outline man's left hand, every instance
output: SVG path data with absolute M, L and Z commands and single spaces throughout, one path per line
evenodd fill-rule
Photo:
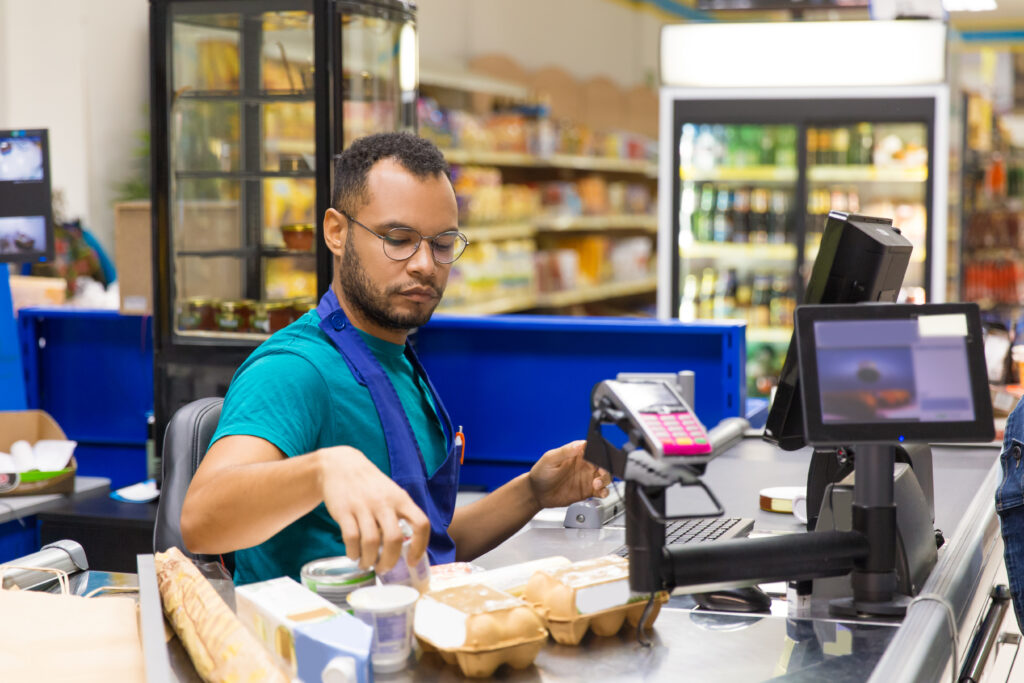
M 567 505 L 592 496 L 603 497 L 607 496 L 611 478 L 608 472 L 584 460 L 583 455 L 586 441 L 579 440 L 546 452 L 531 469 L 528 476 L 530 487 L 537 504 L 541 507 L 558 507 Z

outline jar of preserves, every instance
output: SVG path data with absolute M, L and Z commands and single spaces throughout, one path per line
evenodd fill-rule
M 248 332 L 252 330 L 253 301 L 245 298 L 240 300 L 227 300 L 220 302 L 216 319 L 216 326 L 218 330 L 225 332 Z
M 253 306 L 252 331 L 266 334 L 270 334 L 284 328 L 294 320 L 291 301 L 260 301 Z
M 315 226 L 311 223 L 286 224 L 280 228 L 285 246 L 288 250 L 305 251 L 311 251 L 313 247 L 315 235 Z
M 190 297 L 184 301 L 181 306 L 178 318 L 178 326 L 180 330 L 191 331 L 201 330 L 206 331 L 213 331 L 217 329 L 216 316 L 219 305 L 219 301 L 215 299 L 206 297 Z

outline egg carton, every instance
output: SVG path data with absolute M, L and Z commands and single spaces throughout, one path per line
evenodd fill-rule
M 604 636 L 617 633 L 627 621 L 634 626 L 638 625 L 650 594 L 634 594 L 630 589 L 628 561 L 618 556 L 606 556 L 535 572 L 528 582 L 524 596 L 545 620 L 545 624 L 556 642 L 574 645 L 580 642 L 588 629 L 593 629 L 597 635 Z M 667 593 L 661 592 L 655 595 L 655 603 L 645 626 L 651 626 L 660 611 L 660 607 L 668 598 Z
M 557 643 L 565 645 L 576 645 L 581 642 L 588 629 L 593 631 L 597 636 L 609 636 L 618 633 L 626 622 L 634 628 L 639 624 L 648 599 L 642 599 L 642 601 L 617 607 L 567 620 L 546 619 L 545 623 L 552 637 Z M 660 612 L 661 607 L 668 599 L 667 593 L 661 592 L 655 595 L 655 603 L 645 624 L 645 628 L 651 628 Z
M 503 663 L 519 669 L 530 666 L 547 639 L 547 632 L 540 617 L 532 607 L 522 600 L 502 591 L 484 585 L 470 584 L 427 593 L 418 601 L 414 623 L 414 631 L 419 642 L 425 651 L 437 651 L 446 663 L 458 666 L 464 675 L 470 677 L 490 677 Z

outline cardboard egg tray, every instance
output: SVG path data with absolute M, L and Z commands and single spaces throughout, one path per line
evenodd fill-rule
M 485 585 L 469 584 L 427 593 L 418 602 L 414 630 L 418 640 L 425 651 L 437 651 L 445 662 L 452 665 L 457 664 L 464 675 L 470 677 L 489 677 L 504 663 L 520 670 L 531 665 L 548 637 L 540 616 L 525 601 Z
M 575 563 L 565 566 L 536 572 L 529 581 L 524 597 L 538 611 L 555 641 L 561 644 L 574 645 L 579 643 L 588 630 L 593 630 L 596 635 L 605 636 L 616 634 L 626 622 L 635 627 L 639 622 L 650 595 L 634 595 L 629 588 L 628 561 L 615 555 Z M 668 600 L 667 593 L 661 592 L 655 595 L 655 602 L 645 626 L 653 625 L 662 604 Z

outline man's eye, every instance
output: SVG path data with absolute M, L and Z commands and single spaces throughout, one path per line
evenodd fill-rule
M 389 233 L 384 236 L 384 238 L 389 245 L 396 246 L 405 246 L 411 243 L 412 239 L 409 237 L 401 235 L 396 235 Z

